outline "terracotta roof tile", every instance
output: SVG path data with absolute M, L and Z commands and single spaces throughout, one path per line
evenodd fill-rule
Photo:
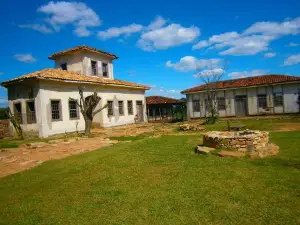
M 83 51 L 83 50 L 93 52 L 100 53 L 106 55 L 115 59 L 118 59 L 119 57 L 111 53 L 107 52 L 106 52 L 102 50 L 87 46 L 83 45 L 82 46 L 78 46 L 61 51 L 53 54 L 48 57 L 50 59 L 54 59 L 58 57 L 72 52 Z
M 51 80 L 77 82 L 87 83 L 91 83 L 107 85 L 112 85 L 123 86 L 127 87 L 143 89 L 147 90 L 151 88 L 150 87 L 143 85 L 115 79 L 113 80 L 90 76 L 83 75 L 70 71 L 63 70 L 59 69 L 53 69 L 50 68 L 39 71 L 38 71 L 18 77 L 1 83 L 2 86 L 7 86 L 7 85 L 16 81 L 20 81 L 26 79 L 31 79 L 35 78 L 38 79 Z
M 174 103 L 172 104 L 177 103 L 185 103 L 185 101 L 181 100 L 179 100 L 171 98 L 160 96 L 150 96 L 146 97 L 146 100 L 147 104 L 169 104 Z
M 265 76 L 260 76 L 244 78 L 228 80 L 218 82 L 217 87 L 218 85 L 218 89 L 235 88 L 246 87 L 264 85 L 280 83 L 291 82 L 300 82 L 300 77 L 295 76 L 281 75 L 263 75 Z M 194 92 L 203 91 L 205 90 L 207 86 L 205 85 L 201 85 L 199 86 L 193 87 L 180 92 L 184 94 Z

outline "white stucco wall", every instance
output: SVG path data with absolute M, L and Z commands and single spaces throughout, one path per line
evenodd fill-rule
M 73 71 L 80 74 L 84 74 L 83 67 L 83 56 L 81 53 L 77 52 L 78 53 L 74 53 L 71 55 L 65 55 L 60 57 L 55 60 L 55 68 L 61 68 L 61 64 L 67 63 L 67 70 Z
M 80 131 L 84 130 L 85 125 L 83 116 L 79 111 L 79 119 L 70 119 L 69 114 L 69 98 L 79 99 L 78 87 L 78 83 L 57 82 L 51 81 L 40 81 L 33 83 L 24 83 L 21 85 L 10 85 L 8 88 L 9 106 L 13 112 L 13 104 L 21 102 L 23 116 L 26 122 L 26 101 L 30 100 L 34 100 L 36 113 L 36 124 L 20 124 L 25 131 L 37 131 L 40 137 L 45 137 L 56 134 L 76 131 L 76 124 L 78 123 L 77 129 Z M 104 106 L 109 101 L 114 101 L 114 115 L 109 117 L 107 108 L 96 115 L 93 122 L 98 126 L 105 127 L 135 123 L 135 116 L 137 113 L 136 102 L 141 100 L 143 107 L 143 112 L 144 122 L 147 122 L 147 118 L 145 100 L 145 90 L 137 89 L 86 84 L 84 94 L 85 97 L 90 95 L 97 91 L 99 96 L 102 98 L 97 108 Z M 50 100 L 60 100 L 62 117 L 60 121 L 52 121 Z M 128 115 L 127 100 L 133 101 L 133 115 Z M 123 101 L 124 115 L 119 115 L 118 101 Z M 28 94 L 32 87 L 34 91 L 34 95 L 29 97 Z
M 298 107 L 297 100 L 298 96 L 297 93 L 300 88 L 300 84 L 288 84 L 290 85 L 285 85 L 283 86 L 284 100 L 284 113 L 290 113 L 297 112 L 299 109 L 299 105 Z
M 225 96 L 226 110 L 219 110 L 219 117 L 224 117 L 235 116 L 235 96 L 243 95 L 247 96 L 247 101 L 248 115 L 259 115 L 263 113 L 277 114 L 284 113 L 295 113 L 299 112 L 299 105 L 297 104 L 298 94 L 300 87 L 300 83 L 296 83 L 292 84 L 285 84 L 255 87 L 235 89 L 220 90 L 217 94 L 219 98 Z M 187 106 L 188 114 L 190 118 L 195 118 L 204 117 L 205 113 L 204 101 L 205 97 L 205 92 L 200 92 L 196 93 L 187 94 L 187 100 L 188 98 Z M 271 110 L 267 113 L 265 109 L 258 107 L 257 95 L 264 94 L 266 95 L 267 105 Z M 283 106 L 274 106 L 273 93 L 283 93 Z M 193 107 L 192 100 L 200 100 L 200 112 L 193 112 Z
M 70 97 L 72 98 L 79 99 L 78 88 L 78 83 L 48 82 L 44 81 L 40 83 L 40 98 L 39 100 L 41 108 L 41 119 L 39 122 L 39 128 L 40 136 L 47 136 L 59 133 L 72 132 L 76 131 L 76 124 L 78 121 L 78 130 L 84 130 L 85 123 L 81 113 L 79 119 L 75 120 L 69 118 L 69 109 L 68 102 Z M 136 107 L 136 101 L 142 101 L 144 113 L 144 121 L 147 121 L 145 101 L 145 91 L 143 90 L 114 87 L 101 86 L 97 85 L 85 85 L 84 96 L 92 95 L 94 91 L 97 91 L 99 96 L 102 98 L 97 108 L 104 106 L 109 101 L 114 101 L 114 115 L 110 117 L 107 116 L 108 108 L 105 109 L 95 116 L 94 121 L 96 123 L 100 126 L 105 127 L 121 125 L 133 123 L 135 122 L 134 118 L 137 112 Z M 51 108 L 50 103 L 51 99 L 61 101 L 62 111 L 62 121 L 51 121 Z M 133 115 L 128 115 L 127 103 L 128 99 L 133 101 Z M 124 101 L 124 115 L 119 115 L 118 106 L 118 101 Z
M 112 58 L 107 56 L 90 52 L 77 52 L 70 54 L 61 56 L 55 59 L 55 68 L 61 68 L 61 64 L 66 63 L 67 63 L 67 70 L 73 71 L 77 73 L 84 74 L 90 76 L 94 76 L 92 73 L 91 61 L 97 61 L 97 69 L 98 73 L 97 77 L 102 77 L 106 79 L 114 79 L 114 74 L 113 67 Z M 102 63 L 107 63 L 108 67 L 108 77 L 103 77 L 102 72 Z
M 33 132 L 38 130 L 38 126 L 37 123 L 29 124 L 27 124 L 27 120 L 26 113 L 27 110 L 26 105 L 28 101 L 34 101 L 36 111 L 38 107 L 36 99 L 39 94 L 38 82 L 36 81 L 24 81 L 21 87 L 17 84 L 13 85 L 10 85 L 8 89 L 8 105 L 12 113 L 14 113 L 14 104 L 19 103 L 21 103 L 22 119 L 23 123 L 21 124 L 20 124 L 22 128 L 25 132 Z M 13 127 L 11 123 L 10 125 L 10 129 L 12 134 L 13 134 Z M 38 120 L 40 115 L 36 114 L 36 115 L 36 120 Z
M 98 77 L 102 77 L 106 79 L 114 79 L 113 65 L 112 60 L 111 58 L 104 55 L 101 55 L 93 53 L 85 52 L 87 53 L 82 53 L 83 55 L 83 74 L 90 75 L 88 76 L 93 76 L 92 74 L 91 61 L 97 61 L 97 65 Z M 102 74 L 102 63 L 107 63 L 108 67 L 108 77 L 103 77 Z

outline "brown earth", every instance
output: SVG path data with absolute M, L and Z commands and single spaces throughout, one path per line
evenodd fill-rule
M 92 138 L 79 138 L 65 139 L 55 139 L 46 143 L 41 138 L 41 142 L 33 143 L 27 145 L 23 144 L 17 148 L 13 148 L 1 149 L 0 156 L 0 177 L 2 177 L 22 171 L 39 165 L 45 161 L 67 157 L 73 155 L 100 149 L 100 148 L 108 146 L 118 142 L 109 139 L 108 137 L 127 136 L 136 136 L 145 133 L 149 133 L 149 137 L 154 137 L 159 136 L 164 133 L 172 132 L 175 126 L 168 124 L 153 124 L 150 123 L 146 124 L 137 124 L 108 128 L 101 128 L 93 129 L 92 134 L 96 137 Z
M 287 123 L 283 124 L 277 129 L 275 130 L 278 131 L 293 131 L 300 130 L 300 123 Z
M 36 166 L 44 162 L 49 160 L 63 158 L 68 156 L 90 151 L 111 145 L 118 141 L 112 141 L 108 139 L 104 139 L 103 137 L 95 137 L 97 138 L 80 139 L 82 140 L 71 139 L 66 142 L 62 140 L 55 142 L 48 143 L 42 142 L 34 143 L 33 142 L 31 146 L 23 145 L 18 148 L 12 149 L 7 149 L 1 152 L 0 153 L 0 177 L 19 172 Z

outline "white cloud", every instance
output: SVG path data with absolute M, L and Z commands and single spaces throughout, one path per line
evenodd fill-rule
M 292 42 L 291 42 L 287 45 L 291 47 L 296 47 L 300 45 L 300 44 Z
M 267 52 L 269 53 L 265 53 L 264 56 L 266 58 L 271 58 L 276 56 L 276 53 L 272 52 Z
M 222 43 L 222 46 L 218 44 L 218 47 L 229 47 L 228 49 L 219 53 L 221 55 L 232 55 L 236 56 L 247 55 L 254 55 L 262 51 L 268 50 L 268 48 L 269 42 L 274 38 L 270 36 L 256 35 L 251 35 L 253 36 L 248 36 L 242 37 Z
M 21 28 L 29 28 L 40 32 L 45 33 L 59 32 L 62 26 L 70 24 L 74 25 L 74 33 L 78 36 L 88 36 L 91 34 L 90 27 L 96 27 L 101 25 L 101 21 L 99 17 L 94 10 L 88 7 L 85 3 L 77 2 L 57 1 L 59 2 L 50 1 L 49 3 L 38 8 L 37 11 L 46 15 L 45 22 L 49 25 L 43 24 L 28 24 L 20 25 Z M 51 27 L 49 29 L 48 25 Z
M 98 36 L 102 39 L 105 40 L 107 39 L 119 37 L 120 35 L 124 35 L 128 36 L 132 34 L 133 33 L 140 32 L 143 28 L 143 26 L 138 24 L 131 24 L 131 25 L 120 27 L 114 27 L 110 28 L 105 31 L 102 31 L 98 32 Z
M 218 35 L 213 35 L 210 39 L 209 37 L 209 42 L 212 43 L 218 43 L 222 42 L 229 41 L 233 40 L 239 37 L 240 37 L 240 33 L 239 35 L 237 32 L 228 32 Z
M 260 52 L 266 51 L 269 49 L 269 45 L 272 41 L 281 37 L 285 35 L 295 35 L 300 33 L 300 17 L 293 19 L 288 19 L 280 23 L 278 22 L 258 22 L 254 24 L 247 29 L 243 32 L 239 33 L 235 31 L 223 33 L 224 34 L 214 35 L 207 40 L 208 45 L 208 49 L 222 50 L 218 53 L 221 55 L 233 55 L 237 56 L 246 55 L 254 55 Z M 206 42 L 202 41 L 203 48 Z M 197 49 L 194 44 L 193 49 Z
M 266 21 L 268 22 L 258 22 L 254 24 L 245 31 L 245 34 L 249 34 L 260 33 L 264 35 L 270 35 L 274 36 L 285 35 L 296 34 L 300 33 L 300 17 L 299 17 L 292 20 L 290 18 L 282 23 L 274 22 Z
M 193 26 L 189 27 L 183 27 L 179 24 L 170 24 L 168 26 L 153 30 L 143 33 L 137 44 L 142 50 L 149 51 L 154 51 L 158 49 L 166 49 L 170 47 L 183 45 L 184 44 L 189 43 L 193 41 L 200 35 L 200 31 L 198 27 Z
M 204 77 L 215 75 L 221 75 L 225 73 L 225 70 L 221 68 L 212 68 L 214 69 L 209 69 L 203 70 L 198 73 L 194 75 L 195 78 Z
M 162 17 L 161 16 L 157 16 L 154 20 L 155 21 L 152 21 L 148 27 L 149 30 L 154 30 L 158 29 L 162 27 L 166 24 L 167 21 Z
M 196 44 L 194 45 L 193 45 L 192 49 L 194 50 L 202 48 L 209 46 L 209 45 L 208 41 L 204 40 L 200 41 Z
M 284 66 L 289 66 L 297 64 L 300 64 L 300 54 L 296 54 L 296 55 L 289 56 L 284 62 Z
M 33 63 L 37 61 L 31 54 L 15 54 L 14 57 L 16 60 L 26 63 Z
M 0 76 L 4 74 L 4 72 L 0 72 Z
M 53 30 L 45 25 L 43 24 L 22 24 L 24 25 L 19 25 L 20 28 L 26 28 L 38 31 L 42 33 L 53 33 Z
M 250 77 L 262 75 L 266 73 L 266 71 L 264 70 L 258 69 L 254 69 L 256 70 L 248 71 L 232 72 L 228 74 L 229 77 L 233 79 L 240 78 Z
M 170 60 L 166 62 L 166 66 L 170 68 L 173 68 L 178 71 L 184 72 L 191 71 L 195 71 L 202 68 L 209 67 L 215 67 L 220 63 L 220 59 L 198 59 L 192 56 L 184 56 L 186 57 L 182 57 L 177 63 L 172 63 Z
M 147 95 L 150 96 L 148 95 L 155 96 L 161 96 L 173 98 L 178 99 L 182 98 L 183 96 L 180 92 L 180 90 L 171 89 L 167 89 L 163 87 L 157 88 L 153 87 L 155 88 L 150 89 L 152 90 L 147 91 Z

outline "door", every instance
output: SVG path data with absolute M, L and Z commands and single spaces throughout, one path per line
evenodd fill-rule
M 143 109 L 143 105 L 142 101 L 136 101 L 137 117 L 137 122 L 144 122 L 144 116 Z
M 235 106 L 236 116 L 246 116 L 247 114 L 247 96 L 236 96 L 235 99 Z

